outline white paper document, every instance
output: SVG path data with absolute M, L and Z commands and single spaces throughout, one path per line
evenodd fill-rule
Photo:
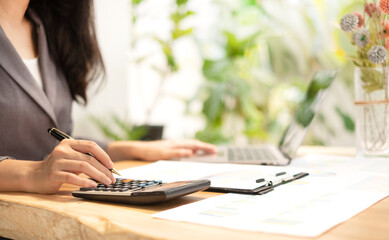
M 255 231 L 311 237 L 317 236 L 334 226 L 344 221 L 370 206 L 383 197 L 383 194 L 376 193 L 367 195 L 362 191 L 337 191 L 322 193 L 316 192 L 315 194 L 311 193 L 309 195 L 299 192 L 290 193 L 287 197 L 284 191 L 274 191 L 264 195 L 227 194 L 207 199 L 201 201 L 158 213 L 152 216 L 160 218 L 223 227 L 241 230 Z
M 269 176 L 282 171 L 294 173 L 303 171 L 311 174 L 301 179 L 279 186 L 272 192 L 262 195 L 226 194 L 161 212 L 152 216 L 159 218 L 243 230 L 312 237 L 318 236 L 332 227 L 348 219 L 372 205 L 389 194 L 389 171 L 383 171 L 389 168 L 389 160 L 385 161 L 379 160 L 360 161 L 352 158 L 337 157 L 309 156 L 309 157 L 293 160 L 291 165 L 283 167 L 250 165 L 202 163 L 167 161 L 161 161 L 143 166 L 127 169 L 119 172 L 125 177 L 137 179 L 160 179 L 167 182 L 183 180 L 191 180 L 207 178 L 211 180 L 211 186 L 236 186 L 241 187 L 248 184 L 255 186 L 255 180 L 263 176 Z
M 212 187 L 225 187 L 247 189 L 252 189 L 262 184 L 256 182 L 257 179 L 266 177 L 267 178 L 274 177 L 276 174 L 285 170 L 285 168 L 270 166 L 266 167 L 257 165 L 218 164 L 212 163 L 179 162 L 173 161 L 158 161 L 158 162 L 139 167 L 131 168 L 120 171 L 120 173 L 123 177 L 137 179 L 149 179 L 162 180 L 165 182 L 188 180 L 209 179 Z M 288 173 L 293 174 L 300 172 L 300 170 L 296 168 L 288 168 Z

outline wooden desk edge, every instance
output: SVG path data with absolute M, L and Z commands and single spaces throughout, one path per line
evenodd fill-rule
M 251 239 L 263 238 L 273 240 L 283 240 L 302 239 L 297 237 L 240 231 L 180 222 L 169 221 L 152 218 L 151 213 L 156 212 L 153 208 L 89 202 L 75 199 L 70 196 L 14 193 L 15 194 L 0 194 L 0 235 L 13 238 L 44 238 L 51 239 L 56 238 L 63 239 L 67 238 L 82 239 L 189 239 L 205 238 L 210 239 L 234 239 L 238 238 Z M 368 239 L 374 235 L 369 231 L 363 231 L 363 228 L 356 228 L 354 224 L 361 225 L 361 217 L 365 219 L 362 225 L 366 226 L 373 215 L 377 220 L 377 213 L 387 223 L 378 227 L 379 233 L 385 235 L 385 229 L 389 229 L 388 220 L 378 212 L 382 210 L 389 212 L 389 199 L 385 199 L 374 205 L 371 210 L 366 211 L 327 232 L 316 239 Z M 321 147 L 302 147 L 299 152 L 299 156 L 312 152 L 324 152 L 339 155 L 340 151 L 344 155 L 354 154 L 352 148 L 334 148 L 328 149 Z M 147 164 L 148 162 L 130 161 L 116 163 L 115 168 L 120 169 Z M 194 197 L 207 197 L 214 196 L 213 193 L 202 193 L 193 194 Z M 63 190 L 70 190 L 73 188 L 65 185 Z M 30 224 L 24 225 L 23 219 Z M 13 195 L 13 199 L 9 199 L 9 195 Z M 93 213 L 97 208 L 99 213 Z M 377 231 L 377 226 L 371 230 Z M 355 236 L 355 231 L 359 233 Z

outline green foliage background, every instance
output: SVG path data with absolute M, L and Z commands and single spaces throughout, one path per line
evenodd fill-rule
M 218 58 L 209 58 L 204 54 L 203 74 L 206 82 L 193 99 L 200 99 L 203 103 L 202 114 L 206 121 L 206 127 L 195 135 L 198 139 L 215 143 L 224 143 L 233 141 L 243 134 L 251 142 L 276 141 L 289 121 L 291 114 L 302 99 L 305 90 L 310 79 L 316 70 L 328 68 L 342 68 L 341 80 L 345 91 L 352 91 L 352 66 L 347 65 L 346 55 L 342 47 L 348 39 L 338 37 L 337 23 L 338 17 L 333 14 L 335 4 L 341 15 L 344 9 L 356 8 L 355 2 L 349 1 L 303 1 L 299 3 L 283 0 L 261 1 L 250 0 L 234 2 L 220 0 L 216 1 L 229 25 L 220 25 L 219 33 L 222 39 L 219 43 L 224 52 L 223 56 Z M 339 119 L 328 119 L 326 115 L 321 113 L 319 117 L 319 124 L 333 135 L 337 134 L 332 128 L 332 121 L 340 121 L 346 132 L 353 132 L 355 127 L 353 119 L 341 105 L 333 107 L 333 111 Z M 326 140 L 312 134 L 305 143 L 312 144 L 326 144 Z M 358 7 L 364 6 L 360 3 Z
M 187 115 L 200 115 L 206 125 L 192 137 L 215 144 L 233 142 L 243 137 L 253 143 L 265 141 L 276 142 L 291 118 L 291 114 L 302 99 L 310 79 L 318 69 L 339 68 L 343 70 L 336 81 L 343 91 L 352 92 L 353 86 L 353 64 L 346 56 L 356 53 L 349 40 L 338 27 L 339 19 L 345 14 L 362 8 L 362 1 L 348 0 L 302 0 L 298 1 L 284 0 L 207 0 L 208 4 L 217 9 L 218 19 L 217 25 L 212 25 L 213 39 L 205 40 L 198 36 L 199 29 L 187 24 L 198 12 L 190 7 L 196 0 L 172 0 L 167 3 L 172 5 L 169 17 L 172 27 L 167 34 L 168 38 L 163 39 L 156 36 L 145 36 L 157 42 L 166 61 L 165 68 L 157 67 L 152 68 L 161 76 L 161 88 L 163 81 L 180 70 L 180 64 L 173 49 L 178 39 L 192 38 L 196 42 L 202 59 L 202 72 L 204 83 L 194 96 L 187 96 Z M 337 117 L 329 119 L 327 113 L 320 113 L 317 119 L 319 127 L 335 137 L 339 132 L 332 127 L 336 121 L 343 126 L 343 132 L 354 133 L 354 122 L 349 109 L 345 109 L 340 101 L 337 106 L 332 106 L 332 115 Z M 142 17 L 142 12 L 137 10 L 144 4 L 153 0 L 130 0 L 132 7 L 132 17 L 131 21 L 134 27 Z M 306 140 L 305 144 L 327 144 L 326 139 L 319 135 L 311 134 Z M 100 122 L 98 124 L 107 137 L 116 139 L 120 133 L 113 136 L 106 124 Z M 132 125 L 116 118 L 112 123 L 119 123 L 116 129 Z M 201 102 L 202 112 L 192 112 L 192 105 Z M 143 39 L 135 35 L 130 48 L 136 48 L 137 43 Z M 209 53 L 209 45 L 223 54 L 215 56 Z M 135 63 L 140 65 L 149 56 L 140 56 Z M 138 134 L 133 134 L 128 132 L 120 135 L 132 138 Z

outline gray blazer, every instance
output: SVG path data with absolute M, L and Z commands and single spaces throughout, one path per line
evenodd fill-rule
M 47 133 L 47 129 L 53 127 L 60 129 L 70 134 L 72 127 L 71 113 L 72 109 L 72 101 L 71 94 L 64 76 L 61 70 L 57 69 L 49 53 L 45 32 L 41 20 L 31 11 L 27 12 L 36 25 L 38 50 L 39 52 L 39 61 L 43 84 L 43 90 L 38 85 L 0 26 L 0 160 L 2 156 L 9 156 L 23 160 L 41 160 L 50 153 L 59 142 Z

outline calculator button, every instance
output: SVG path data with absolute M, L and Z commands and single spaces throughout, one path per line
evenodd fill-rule
M 79 189 L 81 190 L 79 191 L 90 191 L 95 189 L 93 188 L 89 188 L 83 187 Z
M 129 189 L 129 188 L 123 188 L 118 191 L 123 192 L 130 190 Z

